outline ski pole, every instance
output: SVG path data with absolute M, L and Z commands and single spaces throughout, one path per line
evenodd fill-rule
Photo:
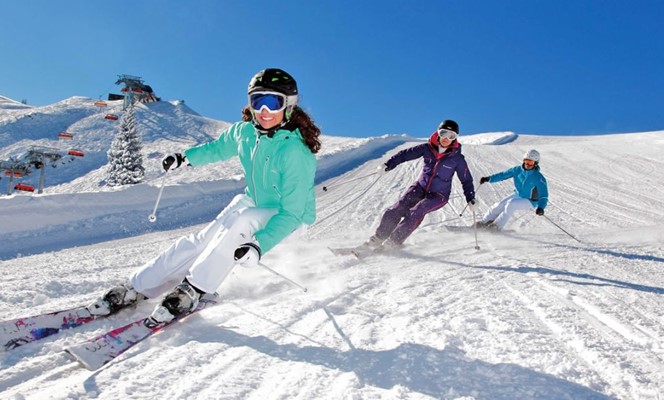
M 475 249 L 479 251 L 480 247 L 478 243 L 478 239 L 477 234 L 478 229 L 476 221 L 476 214 L 474 210 L 472 210 L 473 215 L 473 219 L 474 233 L 476 245 L 475 244 Z
M 543 216 L 550 222 L 559 229 L 565 233 L 573 239 L 580 243 L 582 243 L 582 242 L 564 229 L 549 218 L 545 215 L 541 215 Z
M 370 174 L 369 174 L 359 177 L 340 182 L 337 182 L 330 185 L 326 186 L 323 187 L 323 191 L 327 191 L 329 189 L 328 188 L 345 184 L 358 180 L 377 174 L 379 172 L 374 172 Z
M 297 283 L 281 274 L 270 268 L 264 264 L 259 262 L 258 265 L 283 279 L 293 285 L 301 289 L 305 292 L 307 292 L 307 288 Z
M 459 215 L 461 218 L 463 215 L 463 214 L 470 203 L 468 202 L 464 207 Z
M 148 218 L 150 222 L 154 222 L 157 220 L 156 213 L 163 191 L 165 185 L 166 173 L 165 171 L 163 176 L 158 195 L 153 211 L 149 216 Z
M 467 203 L 465 207 L 463 209 L 459 215 L 460 217 L 464 215 L 463 214 L 470 203 Z M 481 185 L 483 184 L 480 184 L 477 190 L 476 192 L 475 190 L 475 198 L 477 194 L 482 186 Z

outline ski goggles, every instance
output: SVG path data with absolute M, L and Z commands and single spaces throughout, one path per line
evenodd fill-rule
M 532 167 L 536 165 L 536 161 L 527 159 L 524 159 L 523 161 L 524 165 L 526 165 Z
M 437 130 L 438 136 L 439 136 L 439 140 L 446 139 L 450 140 L 451 141 L 457 138 L 457 133 L 451 130 L 443 129 L 442 128 Z
M 264 107 L 270 113 L 277 113 L 283 111 L 287 105 L 287 97 L 283 94 L 275 92 L 262 92 L 260 91 L 249 94 L 249 105 L 255 112 L 260 113 Z

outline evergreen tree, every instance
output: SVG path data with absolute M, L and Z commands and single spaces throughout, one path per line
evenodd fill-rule
M 108 155 L 109 167 L 107 175 L 107 184 L 111 186 L 115 186 L 140 183 L 144 177 L 143 157 L 141 153 L 142 147 L 142 142 L 137 130 L 136 118 L 133 104 L 127 110 L 121 121 L 119 130 L 112 143 L 107 155 Z

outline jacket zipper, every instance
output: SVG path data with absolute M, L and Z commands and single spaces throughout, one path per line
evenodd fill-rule
M 256 169 L 255 160 L 255 156 L 257 152 L 260 141 L 261 136 L 259 135 L 256 140 L 256 144 L 254 149 L 253 150 L 251 155 L 252 165 L 252 181 L 253 187 L 254 201 L 257 206 L 259 204 L 258 200 L 256 186 L 255 173 Z
M 429 189 L 432 183 L 435 176 L 436 176 L 437 172 L 438 165 L 442 159 L 442 158 L 438 160 L 437 160 L 434 166 L 429 182 L 425 190 L 425 192 L 429 193 Z
M 263 186 L 266 187 L 268 186 L 268 182 L 267 177 L 268 176 L 269 164 L 270 157 L 269 155 L 265 157 L 263 169 Z

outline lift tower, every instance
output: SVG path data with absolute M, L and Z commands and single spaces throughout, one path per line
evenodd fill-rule
M 33 146 L 28 151 L 26 157 L 25 157 L 29 165 L 34 166 L 34 168 L 40 170 L 40 174 L 38 188 L 38 192 L 39 194 L 43 193 L 44 182 L 45 178 L 45 166 L 46 162 L 54 163 L 61 159 L 62 156 L 57 148 L 52 148 L 37 146 Z
M 13 192 L 13 183 L 14 177 L 22 177 L 27 175 L 31 173 L 28 163 L 25 162 L 11 156 L 8 160 L 0 160 L 0 170 L 5 170 L 5 175 L 9 177 L 8 192 L 11 195 Z

